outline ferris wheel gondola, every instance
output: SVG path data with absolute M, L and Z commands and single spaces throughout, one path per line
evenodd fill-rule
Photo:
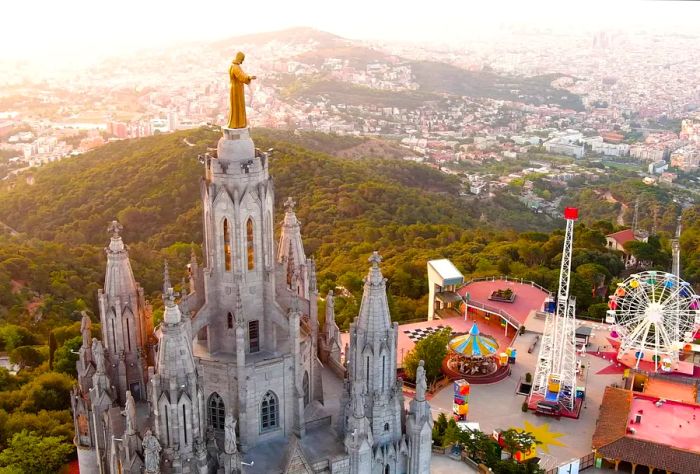
M 621 341 L 618 359 L 632 355 L 636 367 L 644 360 L 653 362 L 654 370 L 670 371 L 678 359 L 678 352 L 697 327 L 700 316 L 700 301 L 690 285 L 674 275 L 667 272 L 647 271 L 632 275 L 618 286 L 609 301 L 609 309 L 606 314 L 606 321 L 614 325 L 610 334 L 615 333 Z

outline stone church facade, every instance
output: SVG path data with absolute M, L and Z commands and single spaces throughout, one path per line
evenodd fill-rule
M 421 383 L 408 411 L 404 407 L 402 384 L 396 376 L 397 323 L 391 323 L 378 253 L 372 255 L 358 316 L 350 329 L 350 344 L 342 361 L 331 291 L 327 296 L 322 331 L 319 319 L 315 261 L 306 257 L 292 199 L 287 200 L 279 241 L 275 243 L 273 223 L 274 184 L 268 170 L 270 157 L 255 148 L 248 129 L 224 129 L 215 156 L 206 155 L 201 190 L 204 223 L 203 262 L 192 256 L 182 296 L 174 292 L 166 263 L 163 289 L 164 317 L 156 329 L 142 289 L 135 280 L 118 222 L 111 224 L 104 289 L 98 294 L 102 340 L 90 339 L 90 318 L 83 317 L 83 340 L 78 363 L 78 382 L 72 395 L 76 442 L 81 473 L 321 473 L 414 474 L 429 473 L 432 419 Z

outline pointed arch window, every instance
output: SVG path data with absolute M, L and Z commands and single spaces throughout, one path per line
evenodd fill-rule
M 187 445 L 188 443 L 187 420 L 187 412 L 186 407 L 183 403 L 182 408 L 182 423 L 184 438 L 184 444 Z
M 166 440 L 166 444 L 170 446 L 170 442 L 169 421 L 169 406 L 166 405 L 164 411 L 164 420 L 165 426 Z
M 227 327 L 230 329 L 234 328 L 233 327 L 233 316 L 231 312 L 230 311 L 227 315 Z
M 385 365 L 386 359 L 385 355 L 382 355 L 382 390 L 386 389 L 385 388 Z
M 366 368 L 365 372 L 366 378 L 366 390 L 369 390 L 370 364 L 370 359 L 368 355 L 366 358 Z
M 247 249 L 247 266 L 248 270 L 253 270 L 255 265 L 254 242 L 254 233 L 253 222 L 252 218 L 249 218 L 246 223 Z
M 127 332 L 126 336 L 127 340 L 127 343 L 128 351 L 131 352 L 131 333 L 130 322 L 130 318 L 127 317 L 126 320 Z
M 216 430 L 223 430 L 225 421 L 225 406 L 222 398 L 217 393 L 213 393 L 208 399 L 207 408 L 207 417 L 209 426 Z
M 293 277 L 294 271 L 294 256 L 292 248 L 292 243 L 290 239 L 289 244 L 287 264 L 287 284 L 288 288 L 292 288 Z
M 310 402 L 310 387 L 309 376 L 308 371 L 305 371 L 304 373 L 302 385 L 303 386 L 304 402 L 304 406 L 306 407 Z
M 272 249 L 271 245 L 272 239 L 268 237 L 271 231 L 272 227 L 270 212 L 268 211 L 266 212 L 264 234 L 263 239 L 266 244 L 264 250 L 265 265 L 269 267 L 269 263 L 272 258 Z
M 269 431 L 278 428 L 279 424 L 279 404 L 277 396 L 271 391 L 267 391 L 263 397 L 261 405 L 261 432 Z
M 229 223 L 226 217 L 223 222 L 224 248 L 225 271 L 231 271 L 232 267 L 232 254 L 230 232 Z
M 252 320 L 254 321 L 249 321 L 248 326 L 249 352 L 252 353 L 258 352 L 260 349 L 260 335 L 259 320 Z

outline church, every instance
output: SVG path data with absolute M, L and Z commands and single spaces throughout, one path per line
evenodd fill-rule
M 238 55 L 231 71 L 232 116 L 214 153 L 204 156 L 204 176 L 201 181 L 204 237 L 201 262 L 193 253 L 181 294 L 174 292 L 166 263 L 163 281 L 164 316 L 156 328 L 142 289 L 135 280 L 119 223 L 111 222 L 104 287 L 98 294 L 101 339 L 91 338 L 91 320 L 85 315 L 82 324 L 83 340 L 77 364 L 78 382 L 71 397 L 80 472 L 84 474 L 153 473 L 281 473 L 414 474 L 429 473 L 433 422 L 426 396 L 425 374 L 422 365 L 418 368 L 416 397 L 405 407 L 401 380 L 396 376 L 397 324 L 391 322 L 379 253 L 371 254 L 359 312 L 350 328 L 350 344 L 342 349 L 334 315 L 333 292 L 327 293 L 323 322 L 319 318 L 315 260 L 306 257 L 293 199 L 287 199 L 278 242 L 274 238 L 274 184 L 269 172 L 269 156 L 255 148 L 240 100 L 234 100 L 236 82 L 255 79 L 241 72 Z

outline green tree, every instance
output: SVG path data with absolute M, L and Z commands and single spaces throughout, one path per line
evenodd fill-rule
M 48 372 L 40 375 L 30 382 L 21 388 L 21 394 L 23 399 L 20 409 L 24 411 L 37 413 L 41 410 L 57 410 L 68 409 L 70 402 L 70 392 L 75 381 L 69 376 L 65 374 L 53 372 Z
M 82 336 L 77 336 L 67 340 L 61 347 L 56 350 L 55 354 L 54 367 L 55 371 L 71 375 L 76 378 L 77 374 L 76 369 L 76 364 L 78 360 L 78 351 L 82 344 Z
M 512 428 L 501 432 L 501 438 L 503 442 L 504 448 L 510 455 L 511 460 L 516 452 L 527 452 L 536 445 L 541 443 L 536 439 L 532 433 Z
M 32 345 L 36 343 L 36 338 L 30 331 L 23 327 L 13 324 L 6 324 L 0 328 L 0 342 L 6 351 L 11 351 L 20 346 Z
M 433 426 L 432 435 L 433 441 L 436 446 L 444 446 L 443 440 L 445 432 L 447 428 L 448 424 L 447 418 L 442 411 L 438 416 L 438 417 Z
M 31 346 L 19 346 L 10 353 L 10 361 L 18 365 L 22 369 L 30 367 L 36 367 L 42 363 L 44 359 L 40 351 Z
M 608 310 L 608 303 L 596 303 L 591 305 L 590 305 L 587 311 L 589 316 L 593 319 L 600 321 L 604 321 L 606 314 L 607 309 Z
M 52 436 L 42 437 L 37 434 L 23 430 L 12 437 L 7 448 L 0 452 L 0 466 L 2 466 L 2 472 L 14 473 L 51 474 L 57 473 L 67 461 L 74 448 L 70 444 L 66 443 L 64 438 Z
M 460 429 L 453 418 L 450 418 L 449 420 L 443 436 L 443 446 L 445 446 L 458 442 L 460 438 Z
M 479 430 L 473 430 L 465 429 L 460 431 L 458 438 L 458 442 L 464 447 L 469 457 L 477 461 L 483 461 L 485 454 L 485 452 L 494 447 L 496 441 L 491 437 Z
M 405 357 L 403 362 L 405 372 L 410 379 L 415 380 L 416 372 L 420 360 L 424 360 L 424 365 L 427 381 L 432 384 L 441 374 L 441 368 L 443 360 L 447 353 L 447 345 L 451 338 L 451 330 L 447 328 L 435 332 L 420 340 L 410 352 Z
M 10 374 L 9 370 L 3 367 L 0 367 L 0 392 L 3 391 L 14 389 L 17 384 L 16 377 Z
M 54 368 L 54 355 L 57 348 L 57 342 L 53 332 L 52 331 L 49 335 L 49 370 L 53 370 Z
M 3 421 L 0 425 L 0 433 L 4 448 L 6 442 L 12 438 L 15 434 L 25 430 L 47 436 L 59 436 L 63 438 L 67 441 L 71 439 L 74 434 L 73 419 L 70 411 L 66 409 L 58 411 L 48 411 L 42 410 L 37 413 L 29 413 L 18 410 L 9 414 L 5 414 Z

